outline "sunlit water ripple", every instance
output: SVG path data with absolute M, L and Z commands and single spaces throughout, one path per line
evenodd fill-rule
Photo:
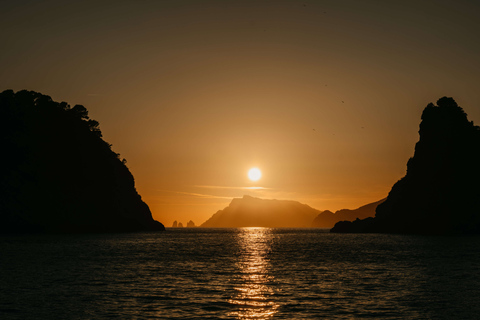
M 386 319 L 477 319 L 480 311 L 480 237 L 430 237 L 397 235 L 341 234 L 330 234 L 320 229 L 285 229 L 248 228 L 244 229 L 168 229 L 163 233 L 88 235 L 0 236 L 0 319 L 99 319 L 103 318 L 144 319 L 313 319 L 317 318 L 342 319 L 380 317 Z

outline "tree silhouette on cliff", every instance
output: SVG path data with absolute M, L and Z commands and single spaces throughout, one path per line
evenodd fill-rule
M 89 118 L 87 109 L 81 105 L 69 106 L 66 102 L 57 103 L 48 96 L 32 91 L 21 91 L 14 93 L 11 89 L 0 93 L 0 134 L 2 153 L 0 160 L 0 232 L 107 232 L 153 230 L 164 230 L 163 225 L 152 218 L 149 208 L 141 199 L 134 186 L 134 178 L 118 154 L 112 151 L 111 145 L 104 141 L 97 121 Z
M 480 233 L 480 128 L 469 121 L 465 112 L 452 98 L 443 97 L 437 101 L 437 105 L 429 103 L 423 112 L 419 132 L 420 138 L 415 147 L 414 156 L 407 161 L 407 174 L 393 186 L 385 202 L 377 207 L 375 218 L 355 221 L 353 223 L 341 222 L 333 227 L 332 232 L 379 232 L 429 234 L 459 234 Z

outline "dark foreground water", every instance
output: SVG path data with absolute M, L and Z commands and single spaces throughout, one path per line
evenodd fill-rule
M 478 319 L 480 315 L 480 237 L 424 237 L 420 236 L 331 234 L 319 229 L 281 229 L 249 228 L 245 229 L 170 229 L 163 233 L 88 235 L 10 236 L 0 237 L 0 319 L 198 319 L 202 318 L 219 319 L 318 319 L 384 318 L 389 319 Z

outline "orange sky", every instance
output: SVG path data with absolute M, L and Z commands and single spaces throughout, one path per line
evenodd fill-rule
M 137 190 L 150 207 L 155 218 L 170 227 L 174 219 L 184 223 L 191 219 L 198 225 L 230 202 L 231 198 L 247 194 L 264 198 L 297 200 L 320 210 L 354 208 L 385 197 L 393 184 L 404 175 L 408 158 L 413 155 L 421 112 L 425 106 L 443 96 L 453 96 L 476 124 L 480 121 L 480 41 L 480 4 L 468 1 L 320 1 L 79 1 L 74 3 L 53 0 L 49 1 L 3 1 L 0 16 L 2 47 L 0 51 L 0 89 L 28 89 L 52 96 L 53 100 L 85 105 L 93 119 L 99 121 L 104 137 L 127 162 L 135 178 Z M 247 172 L 254 165 L 263 171 L 263 178 L 254 184 L 247 179 Z M 245 189 L 254 186 L 264 189 Z

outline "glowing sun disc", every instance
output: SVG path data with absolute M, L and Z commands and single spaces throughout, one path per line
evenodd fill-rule
M 249 179 L 252 181 L 257 181 L 261 178 L 262 174 L 260 170 L 257 168 L 253 168 L 249 170 L 248 175 Z

